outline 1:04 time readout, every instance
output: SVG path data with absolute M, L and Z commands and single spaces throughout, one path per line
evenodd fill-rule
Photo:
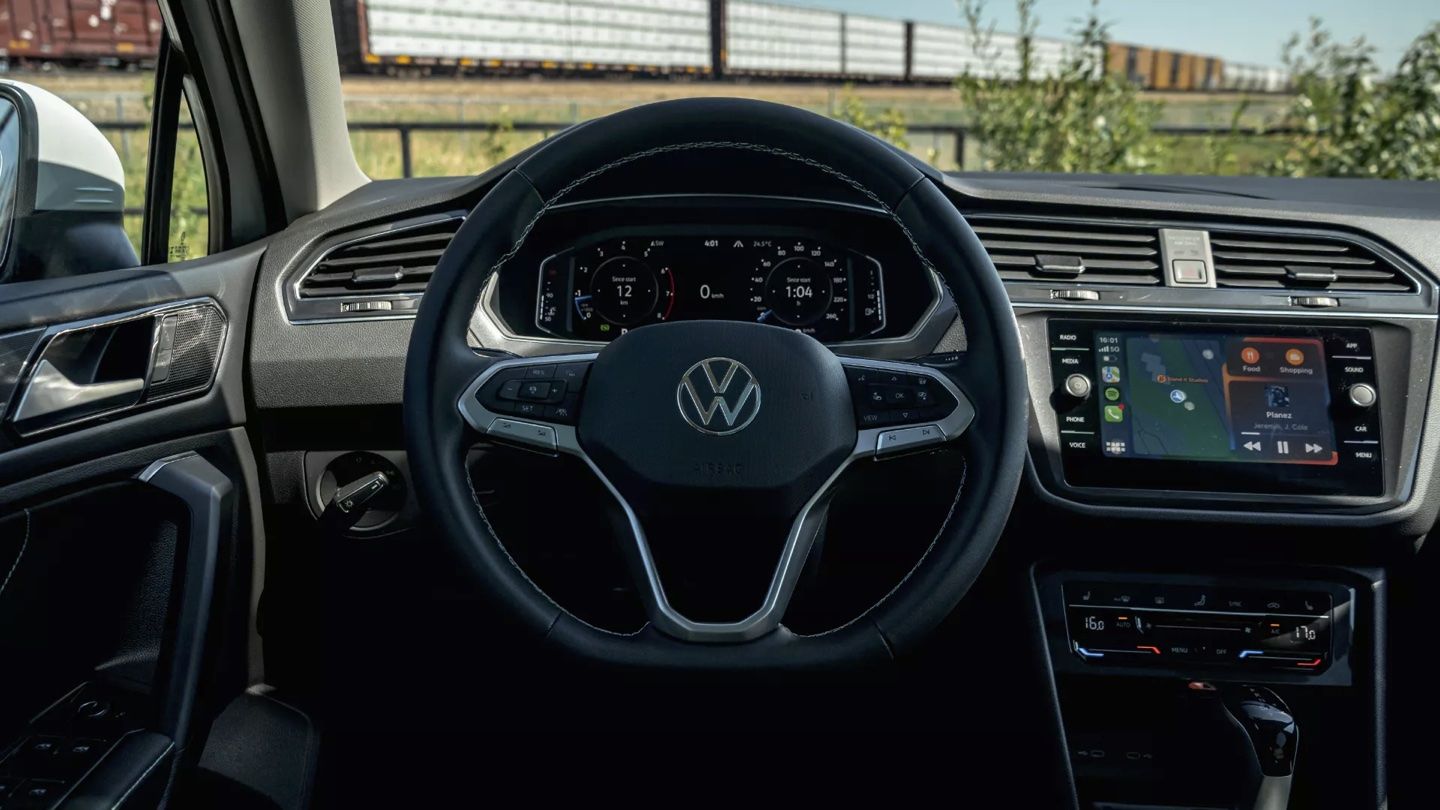
M 882 270 L 878 262 L 864 254 L 809 238 L 693 235 L 623 236 L 594 242 L 553 255 L 541 263 L 535 322 L 542 331 L 564 338 L 604 341 L 640 326 L 674 320 L 745 320 L 794 329 L 828 342 L 858 339 L 879 332 L 885 324 Z

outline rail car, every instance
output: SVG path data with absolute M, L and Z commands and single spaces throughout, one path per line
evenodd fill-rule
M 964 74 L 1003 79 L 1020 76 L 1019 38 L 998 32 L 978 47 L 967 27 L 851 14 L 755 0 L 331 0 L 341 68 L 350 73 L 425 75 L 433 73 L 495 75 L 549 74 L 576 77 L 642 76 L 659 78 L 945 84 Z M 154 0 L 0 0 L 0 62 L 12 67 L 132 67 L 152 62 L 164 27 Z M 1283 70 L 1230 63 L 1213 56 L 1113 42 L 1105 56 L 1106 70 L 1150 90 L 1280 92 L 1289 86 Z M 1054 38 L 1032 39 L 1034 76 L 1053 75 L 1068 60 L 1072 44 Z
M 153 0 L 0 0 L 0 61 L 9 66 L 33 68 L 66 67 L 137 67 L 153 62 L 162 36 L 163 24 L 158 7 Z

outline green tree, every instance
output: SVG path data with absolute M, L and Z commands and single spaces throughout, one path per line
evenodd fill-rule
M 1018 33 L 1019 69 L 1016 77 L 962 75 L 955 86 L 970 117 L 970 130 L 979 142 L 984 169 L 1004 171 L 1107 172 L 1142 172 L 1154 166 L 1162 147 L 1151 135 L 1162 105 L 1141 100 L 1137 88 L 1124 78 L 1105 71 L 1110 26 L 1100 19 L 1098 0 L 1093 0 L 1087 15 L 1079 24 L 1065 60 L 1053 74 L 1037 75 L 1033 54 L 1036 28 L 1035 0 L 1016 0 L 1020 29 Z M 984 0 L 959 0 L 961 12 L 969 25 L 973 53 L 982 60 L 993 61 L 1000 55 L 993 43 L 994 24 L 985 22 Z
M 864 130 L 902 149 L 908 149 L 907 122 L 904 114 L 899 109 L 892 107 L 884 109 L 877 114 L 872 112 L 854 91 L 853 85 L 847 84 L 843 90 L 840 101 L 840 106 L 835 115 L 838 119 Z
M 1312 18 L 1307 36 L 1293 35 L 1285 47 L 1284 56 L 1297 92 L 1286 122 L 1302 130 L 1290 147 L 1270 168 L 1273 173 L 1291 176 L 1362 177 L 1388 179 L 1440 179 L 1440 23 L 1433 24 L 1411 44 L 1393 75 L 1385 79 L 1373 58 L 1374 50 L 1363 37 L 1347 43 L 1337 41 L 1319 19 Z

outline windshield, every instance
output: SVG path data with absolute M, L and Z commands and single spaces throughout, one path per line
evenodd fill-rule
M 1361 7 L 1333 0 L 1300 4 L 1221 1 L 1204 4 L 1012 0 L 804 0 L 803 4 L 717 0 L 374 0 L 337 6 L 337 34 L 353 139 L 362 168 L 373 177 L 472 173 L 574 122 L 649 101 L 694 95 L 736 95 L 801 106 L 855 123 L 945 170 L 1316 176 L 1435 179 L 1440 168 L 1440 7 L 1410 0 L 1377 0 Z
M 338 0 L 331 4 L 352 143 L 362 170 L 374 178 L 474 174 L 577 122 L 643 103 L 686 96 L 743 96 L 804 107 L 861 126 L 945 171 L 1315 176 L 1422 180 L 1440 176 L 1440 5 L 1409 0 L 1314 0 L 1306 4 L 1221 0 L 1198 4 L 1111 0 L 802 0 Z M 76 69 L 26 62 L 27 80 L 51 89 L 104 119 L 117 148 L 143 149 L 150 95 L 124 56 Z M 196 153 L 177 169 L 177 183 L 202 169 Z M 203 210 L 203 184 L 194 184 L 196 200 L 178 200 L 179 210 Z

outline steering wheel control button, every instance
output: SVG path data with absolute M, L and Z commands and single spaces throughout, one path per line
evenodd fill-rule
M 552 426 L 505 418 L 494 419 L 487 432 L 493 438 L 553 453 L 557 451 L 557 434 Z
M 846 375 L 851 387 L 857 422 L 862 429 L 925 421 L 938 422 L 948 416 L 957 405 L 952 395 L 934 378 L 925 374 L 908 374 L 896 371 L 846 367 Z
M 1363 383 L 1357 383 L 1349 387 L 1347 391 L 1347 397 L 1350 403 L 1359 408 L 1369 408 L 1376 404 L 1378 397 L 1376 390 L 1370 385 Z
M 881 433 L 877 440 L 876 457 L 884 457 L 919 449 L 928 446 L 942 443 L 946 437 L 938 426 L 934 425 L 919 426 L 888 430 Z
M 549 379 L 555 376 L 556 366 L 555 365 L 533 365 L 524 367 L 524 377 L 531 380 L 538 379 Z
M 1076 400 L 1086 400 L 1092 392 L 1092 382 L 1088 376 L 1074 372 L 1066 377 L 1064 383 L 1064 390 L 1066 395 Z
M 535 401 L 545 401 L 549 395 L 551 383 L 547 381 L 539 381 L 525 380 L 520 387 L 518 398 L 522 400 Z
M 589 368 L 590 363 L 569 363 L 557 366 L 554 375 L 556 380 L 564 383 L 573 391 L 577 391 L 582 387 Z
M 578 409 L 578 396 L 572 395 L 559 404 L 549 405 L 544 409 L 543 418 L 548 421 L 564 424 L 573 425 L 577 423 Z

